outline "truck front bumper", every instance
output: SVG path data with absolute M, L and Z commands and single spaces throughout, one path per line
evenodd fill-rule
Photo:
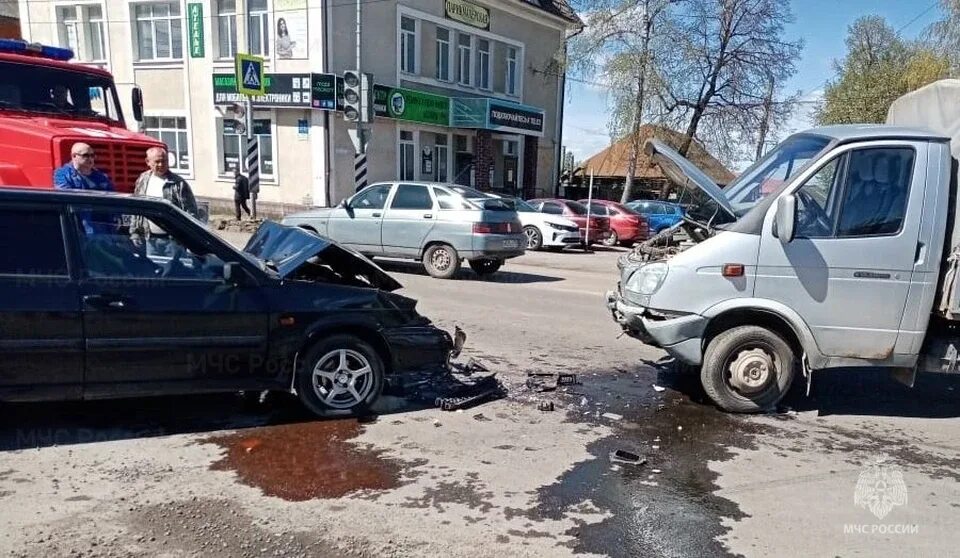
M 624 299 L 618 290 L 607 292 L 607 307 L 611 311 L 613 319 L 621 326 L 626 334 L 646 344 L 664 349 L 669 354 L 678 360 L 690 365 L 700 365 L 702 361 L 702 338 L 708 322 L 703 316 L 692 314 L 669 316 L 632 303 Z

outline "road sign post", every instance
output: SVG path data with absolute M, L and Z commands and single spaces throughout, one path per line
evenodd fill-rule
M 245 158 L 252 208 L 252 217 L 257 218 L 256 204 L 259 191 L 259 166 L 258 139 L 254 131 L 252 97 L 265 95 L 266 85 L 264 73 L 264 61 L 262 57 L 238 53 L 235 58 L 235 73 L 237 92 L 247 96 L 245 113 L 246 141 Z

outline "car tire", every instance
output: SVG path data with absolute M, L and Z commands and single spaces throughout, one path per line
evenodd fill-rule
M 706 393 L 719 407 L 729 412 L 746 413 L 760 412 L 774 407 L 788 391 L 795 375 L 797 362 L 793 349 L 779 334 L 760 326 L 739 326 L 720 333 L 707 345 L 701 369 L 701 382 Z
M 607 238 L 602 241 L 603 245 L 609 247 L 615 247 L 620 243 L 620 239 L 618 234 L 615 230 L 611 230 L 611 234 Z
M 449 279 L 454 277 L 459 270 L 461 263 L 459 254 L 452 246 L 444 244 L 434 244 L 427 249 L 424 255 L 423 262 L 425 268 L 427 272 L 431 277 L 443 279 Z
M 297 393 L 301 401 L 311 412 L 321 417 L 359 416 L 368 413 L 371 406 L 380 396 L 384 383 L 385 366 L 380 355 L 369 343 L 353 335 L 334 335 L 316 343 L 307 351 L 297 372 Z
M 527 245 L 526 249 L 531 251 L 540 250 L 543 245 L 543 238 L 542 234 L 538 228 L 531 225 L 523 228 L 523 231 L 527 239 Z
M 494 273 L 500 269 L 504 263 L 504 260 L 480 259 L 470 260 L 469 265 L 474 272 L 481 276 L 486 276 Z

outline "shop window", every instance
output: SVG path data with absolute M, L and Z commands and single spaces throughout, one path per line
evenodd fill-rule
M 415 180 L 416 151 L 412 131 L 401 131 L 399 145 L 399 171 L 398 176 L 400 180 Z
M 187 134 L 186 117 L 154 117 L 144 116 L 145 133 L 166 144 L 168 152 L 168 165 L 172 170 L 186 172 L 190 170 L 191 164 Z
M 236 7 L 236 0 L 219 0 L 217 3 L 217 27 L 218 39 L 217 43 L 218 47 L 217 56 L 222 59 L 229 58 L 233 58 L 237 52 Z
M 232 175 L 234 168 L 239 168 L 242 172 L 246 172 L 246 135 L 238 133 L 235 120 L 229 119 L 220 119 L 219 124 L 221 136 L 219 171 L 221 175 Z M 260 174 L 262 178 L 273 178 L 275 173 L 274 162 L 274 155 L 271 118 L 255 118 L 253 122 L 253 132 L 257 135 L 259 146 L 259 162 Z
M 57 6 L 56 11 L 58 34 L 60 45 L 72 49 L 79 61 L 98 62 L 105 61 L 105 42 L 102 11 L 101 5 L 79 5 L 77 6 Z
M 267 0 L 248 0 L 248 8 L 247 29 L 249 53 L 262 56 L 269 56 L 270 19 L 267 4 Z
M 460 33 L 458 36 L 458 81 L 460 85 L 471 86 L 472 40 L 472 36 Z
M 183 58 L 182 47 L 182 20 L 180 12 L 180 4 L 175 2 L 137 4 L 133 6 L 135 24 L 134 33 L 135 48 L 138 60 L 142 61 L 165 60 L 179 60 Z
M 481 89 L 488 90 L 491 88 L 490 84 L 491 80 L 490 75 L 490 41 L 483 39 L 477 39 L 476 74 L 475 81 L 477 86 Z
M 416 64 L 417 58 L 417 32 L 416 34 L 417 22 L 413 19 L 402 15 L 400 26 L 401 26 L 400 41 L 400 68 L 403 73 L 416 74 L 417 70 Z
M 436 76 L 438 80 L 451 81 L 450 54 L 451 45 L 450 40 L 450 32 L 447 28 L 438 27 L 436 31 L 437 32 L 436 47 Z
M 518 66 L 517 49 L 513 47 L 508 47 L 507 49 L 506 72 L 505 87 L 507 95 L 517 95 L 518 87 Z

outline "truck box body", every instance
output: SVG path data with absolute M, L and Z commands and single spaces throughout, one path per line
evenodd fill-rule
M 960 158 L 960 79 L 949 79 L 936 82 L 898 98 L 889 109 L 886 124 L 890 125 L 923 128 L 950 138 L 952 161 L 947 227 L 939 285 L 938 302 L 933 311 L 950 320 L 960 320 L 960 222 L 956 219 L 958 199 L 957 171 Z

